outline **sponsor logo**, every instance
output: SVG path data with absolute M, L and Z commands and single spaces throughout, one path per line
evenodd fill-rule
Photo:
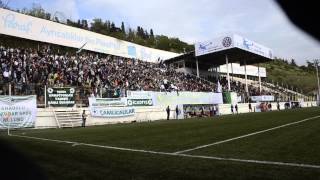
M 203 44 L 199 44 L 199 49 L 202 50 L 207 50 L 207 47 L 213 44 L 211 43 L 213 42 L 208 42 L 210 43 Z
M 128 106 L 152 106 L 153 104 L 152 99 L 128 99 L 127 102 Z
M 251 46 L 253 46 L 253 42 L 250 43 L 249 40 L 245 39 L 243 41 L 243 45 L 245 48 L 250 49 Z
M 225 47 L 230 47 L 232 43 L 232 39 L 229 37 L 224 37 L 222 41 L 222 45 Z

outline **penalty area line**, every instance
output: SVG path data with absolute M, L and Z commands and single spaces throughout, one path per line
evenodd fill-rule
M 99 145 L 93 144 L 68 141 L 51 139 L 35 137 L 30 136 L 16 135 L 12 134 L 8 136 L 30 139 L 34 139 L 37 140 L 54 142 L 58 143 L 62 143 L 71 144 L 72 147 L 78 146 L 83 145 L 81 146 L 86 146 L 100 148 L 116 150 L 134 152 L 138 152 L 152 154 L 165 155 L 169 156 L 182 157 L 190 158 L 203 159 L 208 159 L 222 161 L 226 161 L 242 163 L 248 163 L 266 165 L 288 166 L 295 167 L 305 168 L 320 169 L 320 165 L 304 164 L 295 163 L 279 162 L 271 161 L 253 160 L 245 159 L 229 158 L 210 156 L 192 155 L 188 154 L 163 152 L 145 150 L 137 149 L 126 148 L 111 146 Z
M 244 135 L 228 139 L 204 145 L 199 146 L 192 148 L 179 151 L 173 153 L 180 154 L 196 150 L 206 148 L 212 146 L 217 145 L 228 142 L 244 138 L 252 136 L 263 133 L 278 129 L 289 126 L 297 124 L 314 119 L 319 118 L 320 116 L 315 116 L 313 117 L 307 118 L 294 122 L 289 123 L 282 125 L 281 125 L 271 128 L 259 131 L 258 131 Z

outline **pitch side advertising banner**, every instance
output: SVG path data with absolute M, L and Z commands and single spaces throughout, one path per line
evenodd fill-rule
M 126 98 L 101 98 L 89 97 L 89 105 L 93 107 L 102 107 L 119 106 L 126 106 Z
M 128 99 L 152 99 L 153 97 L 154 92 L 152 91 L 127 91 L 127 95 Z
M 11 96 L 11 98 L 7 96 L 1 96 L 0 99 L 0 129 L 8 128 L 8 126 L 11 128 L 23 128 L 34 127 L 37 113 L 36 96 Z
M 75 88 L 67 87 L 51 87 L 47 88 L 47 99 L 46 97 L 47 104 L 48 106 L 59 107 L 70 107 L 74 106 L 75 102 Z
M 82 47 L 85 43 L 85 45 L 82 49 L 129 58 L 135 58 L 146 61 L 157 62 L 158 58 L 165 60 L 180 55 L 180 54 L 170 52 L 151 48 L 125 41 L 120 40 L 112 37 L 73 27 L 51 21 L 30 16 L 4 9 L 0 8 L 0 34 L 4 34 L 17 37 L 55 44 L 69 47 L 78 48 Z
M 262 96 L 251 96 L 251 100 L 254 101 L 258 102 L 267 101 L 274 101 L 274 96 L 268 95 L 270 96 L 264 95 Z
M 133 107 L 123 106 L 115 106 L 113 105 L 117 102 L 118 105 L 122 104 L 125 105 L 126 98 L 119 98 L 119 100 L 117 101 L 113 100 L 116 98 L 96 98 L 92 97 L 90 98 L 89 99 L 89 107 L 91 115 L 91 116 L 96 117 L 104 117 L 108 118 L 117 117 L 132 116 L 135 114 L 135 110 Z M 109 99 L 112 103 L 110 104 L 108 103 Z
M 168 93 L 164 92 L 155 92 L 154 95 L 155 96 L 155 100 L 154 104 L 164 106 L 170 105 L 185 104 L 223 104 L 223 102 L 222 93 L 204 92 L 179 92 L 179 95 L 175 92 Z
M 153 104 L 153 103 L 152 99 L 128 99 L 127 101 L 127 105 L 130 106 L 152 106 Z

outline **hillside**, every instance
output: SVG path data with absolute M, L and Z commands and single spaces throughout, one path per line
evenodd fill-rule
M 301 92 L 302 89 L 303 94 L 312 95 L 315 90 L 316 92 L 317 88 L 317 84 L 316 73 L 314 65 L 309 62 L 307 67 L 305 66 L 298 66 L 294 63 L 288 63 L 288 61 L 279 59 L 275 59 L 274 61 L 267 63 L 264 64 L 263 67 L 266 67 L 268 81 L 277 84 L 277 82 L 279 86 L 287 87 L 291 90 L 293 86 L 293 90 L 296 91 Z

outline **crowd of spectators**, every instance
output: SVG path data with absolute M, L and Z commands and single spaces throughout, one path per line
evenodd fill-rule
M 91 90 L 90 94 L 99 95 L 98 91 L 101 89 L 107 90 L 112 89 L 119 93 L 125 92 L 125 90 L 164 91 L 214 91 L 216 88 L 214 84 L 193 76 L 180 73 L 168 68 L 164 64 L 152 63 L 130 58 L 125 58 L 116 56 L 93 53 L 69 54 L 71 53 L 61 54 L 53 53 L 47 45 L 39 50 L 29 48 L 25 49 L 21 48 L 7 48 L 0 45 L 0 84 L 6 84 L 11 83 L 16 92 L 21 92 L 21 94 L 28 94 L 28 91 L 35 91 L 37 95 L 45 85 L 50 86 L 70 86 L 83 87 Z M 0 90 L 0 94 L 6 94 L 7 89 L 3 86 Z

